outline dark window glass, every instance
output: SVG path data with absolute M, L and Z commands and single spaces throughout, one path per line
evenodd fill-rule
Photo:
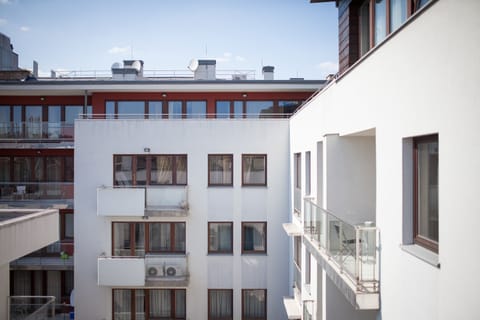
M 273 113 L 273 101 L 247 101 L 246 104 L 246 113 L 248 118 L 254 118 L 271 117 Z
M 8 138 L 10 135 L 10 127 L 11 123 L 10 114 L 10 106 L 0 106 L 0 137 L 4 138 Z
M 243 118 L 244 114 L 243 107 L 243 101 L 234 101 L 234 118 Z
M 267 237 L 266 232 L 266 222 L 243 222 L 242 225 L 242 253 L 266 253 L 267 248 L 266 241 Z
M 258 320 L 267 319 L 266 312 L 266 289 L 242 289 L 242 320 Z
M 229 101 L 217 101 L 216 104 L 216 118 L 230 118 L 230 106 L 231 102 Z
M 147 157 L 145 156 L 136 156 L 136 172 L 135 170 L 136 185 L 146 185 L 147 183 Z
M 11 167 L 11 162 L 10 157 L 0 157 L 0 182 L 9 182 L 11 179 L 10 175 Z
M 278 102 L 279 112 L 282 114 L 287 114 L 285 115 L 291 114 L 299 107 L 300 103 L 300 101 L 280 101 Z
M 187 118 L 205 118 L 206 116 L 206 102 L 204 101 L 187 101 L 186 104 L 186 108 Z
M 128 119 L 137 118 L 144 118 L 145 108 L 145 102 L 143 101 L 118 101 L 117 104 L 118 112 L 117 110 L 118 118 L 120 119 L 124 118 Z
M 233 319 L 233 290 L 229 289 L 208 289 L 208 318 L 211 320 L 226 320 Z
M 233 222 L 209 222 L 208 225 L 209 248 L 208 249 L 209 253 L 233 253 Z
M 114 162 L 115 174 L 114 179 L 115 185 L 133 185 L 133 160 L 132 162 L 133 156 L 117 155 L 114 158 Z

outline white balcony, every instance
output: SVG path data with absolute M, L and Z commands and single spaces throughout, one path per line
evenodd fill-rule
M 133 187 L 101 187 L 97 189 L 97 215 L 102 216 L 149 216 L 172 217 L 182 217 L 188 215 L 188 197 L 187 186 L 178 186 L 155 186 Z
M 144 257 L 128 257 L 116 256 L 112 257 L 100 256 L 98 259 L 98 285 L 110 287 L 123 286 L 156 287 L 187 287 L 189 282 L 189 277 L 187 255 L 183 254 L 148 254 Z

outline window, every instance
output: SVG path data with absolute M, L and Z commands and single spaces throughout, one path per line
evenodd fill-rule
M 233 253 L 233 222 L 208 222 L 208 253 Z
M 308 150 L 305 154 L 305 193 L 306 195 L 310 195 L 311 191 L 311 152 L 309 151 Z
M 286 116 L 287 117 L 291 114 L 300 106 L 301 102 L 299 101 L 279 101 L 278 103 L 279 111 L 281 114 Z
M 267 156 L 259 154 L 243 154 L 242 157 L 242 186 L 267 186 Z
M 306 251 L 306 254 L 305 259 L 306 257 L 305 264 L 305 283 L 306 285 L 310 285 L 311 281 L 311 256 L 310 252 Z
M 126 186 L 139 185 L 187 185 L 187 155 L 114 155 L 114 184 Z
M 143 118 L 145 113 L 145 102 L 143 101 L 118 101 L 117 104 L 117 118 L 122 119 Z
M 273 101 L 247 101 L 246 104 L 246 114 L 247 118 L 260 118 L 267 117 L 271 116 L 274 112 L 273 107 Z
M 229 154 L 227 155 L 208 155 L 208 182 L 209 186 L 223 186 L 221 185 L 232 186 L 233 184 L 233 155 Z
M 242 222 L 242 254 L 259 253 L 267 253 L 267 226 L 266 222 Z
M 360 45 L 360 56 L 363 56 L 370 48 L 370 13 L 369 4 L 370 0 L 365 0 L 361 6 L 359 10 L 359 23 Z
M 168 116 L 169 118 L 178 119 L 182 118 L 182 101 L 168 101 Z
M 186 319 L 186 289 L 112 289 L 113 317 L 114 320 L 129 320 L 158 319 L 170 319 L 174 320 L 181 319 Z
M 394 32 L 396 30 L 406 21 L 407 15 L 407 0 L 390 0 L 390 32 Z
M 234 108 L 233 112 L 234 114 L 234 118 L 243 118 L 244 114 L 244 109 L 243 111 L 244 105 L 243 101 L 234 101 Z
M 206 118 L 206 101 L 187 101 L 186 104 L 186 117 L 189 118 Z
M 229 320 L 233 319 L 233 289 L 208 289 L 208 320 Z
M 294 261 L 298 268 L 301 268 L 302 264 L 301 263 L 301 257 L 302 241 L 300 236 L 295 236 L 294 239 Z
M 163 105 L 162 101 L 149 101 L 148 104 L 148 118 L 151 119 L 161 119 L 163 114 Z
M 267 301 L 267 293 L 266 289 L 242 289 L 242 320 L 256 320 L 267 319 L 266 311 Z
M 185 222 L 153 222 L 149 223 L 137 222 L 112 222 L 112 229 L 113 236 L 112 252 L 112 256 L 143 256 L 147 253 L 185 253 L 186 245 Z
M 230 106 L 231 102 L 229 101 L 217 101 L 216 104 L 216 118 L 230 118 Z
M 432 135 L 428 136 L 418 137 L 413 140 L 413 166 L 414 176 L 413 181 L 414 221 L 413 225 L 414 229 L 413 234 L 415 243 L 425 247 L 435 252 L 438 252 L 438 227 L 439 223 L 438 208 L 438 172 L 439 154 L 438 135 Z

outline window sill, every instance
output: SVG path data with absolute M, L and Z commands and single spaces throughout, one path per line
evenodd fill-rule
M 400 248 L 407 253 L 408 253 L 421 260 L 439 269 L 440 269 L 440 265 L 439 258 L 438 254 L 435 253 L 429 250 L 418 245 L 412 244 L 408 245 L 400 245 Z
M 207 256 L 233 256 L 233 252 L 209 252 L 208 251 Z

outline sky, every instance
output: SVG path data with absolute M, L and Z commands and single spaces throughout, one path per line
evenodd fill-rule
M 309 79 L 322 79 L 338 70 L 338 14 L 334 2 L 313 4 L 305 0 L 102 0 L 0 0 L 0 32 L 8 36 L 19 58 L 19 67 L 32 70 L 33 59 L 38 62 L 41 75 L 49 75 L 51 70 L 109 70 L 113 63 L 128 59 L 144 60 L 144 70 L 187 70 L 190 59 L 209 58 L 217 60 L 217 70 L 254 70 L 257 79 L 262 79 L 261 68 L 265 65 L 275 66 L 275 79 L 287 79 L 294 77 Z

